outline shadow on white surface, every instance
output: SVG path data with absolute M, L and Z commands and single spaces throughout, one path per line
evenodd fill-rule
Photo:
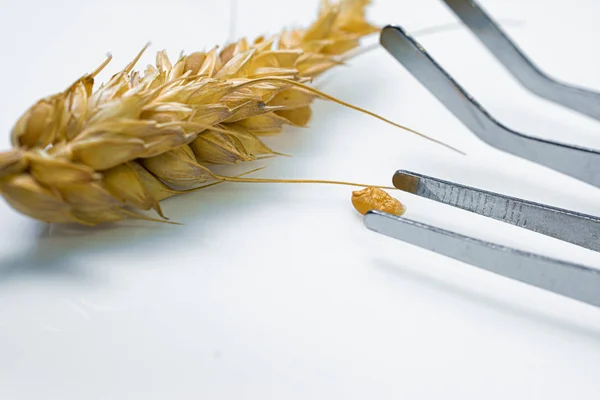
M 511 294 L 509 290 L 505 296 L 499 295 L 498 291 L 485 290 L 485 286 L 478 288 L 468 283 L 458 282 L 454 279 L 446 280 L 442 277 L 416 269 L 400 262 L 394 264 L 388 259 L 374 257 L 373 262 L 376 267 L 382 270 L 392 279 L 399 279 L 406 282 L 411 282 L 430 290 L 437 291 L 461 301 L 476 304 L 485 308 L 490 312 L 503 314 L 507 316 L 529 321 L 554 329 L 559 329 L 567 334 L 583 335 L 600 343 L 600 327 L 596 324 L 583 324 L 581 318 L 576 319 L 567 314 L 560 315 L 552 310 L 549 304 L 574 301 L 568 299 L 564 299 L 536 288 L 516 283 L 524 290 L 534 290 L 544 297 L 543 308 L 537 305 L 535 301 L 525 304 L 521 301 L 509 298 Z M 597 310 L 589 305 L 579 303 L 583 312 L 590 311 L 590 315 L 597 314 Z M 514 284 L 506 278 L 499 278 L 509 284 Z
M 164 247 L 181 240 L 182 235 L 188 235 L 192 233 L 195 238 L 194 246 L 202 247 L 203 238 L 210 235 L 211 225 L 220 224 L 219 220 L 224 218 L 229 210 L 240 208 L 251 213 L 260 205 L 263 196 L 269 196 L 269 187 L 261 184 L 253 188 L 247 186 L 234 184 L 225 184 L 166 200 L 162 204 L 163 210 L 172 221 L 184 224 L 176 225 L 132 220 L 89 227 L 75 224 L 46 224 L 36 221 L 30 222 L 35 225 L 31 231 L 30 245 L 23 251 L 0 258 L 0 284 L 12 280 L 36 277 L 53 280 L 58 279 L 84 280 L 93 278 L 90 268 L 85 262 L 85 255 L 98 256 L 120 249 L 129 249 L 132 255 L 143 259 L 143 252 L 154 244 Z

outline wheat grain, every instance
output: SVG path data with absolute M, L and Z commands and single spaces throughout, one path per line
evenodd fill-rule
M 368 211 L 373 210 L 381 211 L 390 214 L 400 216 L 405 213 L 406 210 L 403 204 L 398 200 L 394 198 L 380 188 L 374 187 L 367 187 L 362 190 L 353 192 L 351 200 L 354 207 L 360 214 L 365 215 Z
M 306 85 L 311 79 L 343 62 L 343 56 L 358 48 L 360 38 L 380 30 L 365 20 L 365 8 L 370 0 L 341 0 L 335 3 L 324 1 L 317 20 L 305 30 L 292 30 L 270 37 L 260 37 L 250 43 L 245 38 L 222 48 L 182 55 L 173 65 L 164 51 L 156 53 L 156 66 L 148 66 L 143 73 L 133 70 L 143 51 L 129 64 L 98 89 L 93 89 L 95 76 L 107 66 L 110 57 L 91 73 L 83 76 L 64 91 L 40 100 L 22 115 L 11 134 L 13 149 L 0 154 L 0 193 L 13 208 L 33 218 L 48 222 L 73 222 L 90 225 L 130 218 L 155 220 L 140 212 L 153 209 L 164 219 L 159 202 L 169 197 L 219 182 L 265 182 L 270 180 L 219 176 L 209 169 L 214 164 L 237 164 L 279 154 L 264 144 L 259 136 L 279 133 L 284 125 L 305 126 L 311 117 L 311 103 L 318 97 L 336 100 Z M 369 112 L 341 102 L 363 112 Z

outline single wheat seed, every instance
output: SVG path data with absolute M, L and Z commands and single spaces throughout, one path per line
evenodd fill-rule
M 405 213 L 406 209 L 400 201 L 394 198 L 382 189 L 374 187 L 368 187 L 362 190 L 353 192 L 351 200 L 353 205 L 358 212 L 363 215 L 372 210 L 388 213 L 393 215 L 400 216 Z

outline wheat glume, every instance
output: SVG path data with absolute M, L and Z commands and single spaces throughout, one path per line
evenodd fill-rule
M 129 64 L 95 90 L 93 78 L 109 64 L 110 57 L 94 71 L 81 77 L 64 91 L 39 100 L 18 119 L 11 134 L 13 148 L 0 154 L 0 193 L 14 209 L 35 219 L 52 223 L 72 222 L 89 225 L 132 218 L 161 221 L 166 219 L 159 202 L 172 196 L 223 182 L 262 182 L 347 183 L 337 182 L 254 179 L 243 176 L 221 176 L 210 170 L 216 165 L 242 163 L 280 154 L 263 143 L 261 136 L 280 133 L 285 125 L 305 127 L 311 118 L 311 105 L 316 98 L 333 100 L 410 131 L 416 132 L 329 96 L 309 86 L 313 78 L 343 63 L 360 45 L 360 39 L 380 30 L 365 20 L 365 8 L 370 0 L 340 0 L 334 3 L 324 1 L 317 19 L 306 29 L 285 31 L 271 37 L 260 37 L 251 42 L 243 39 L 219 49 L 183 55 L 173 64 L 163 50 L 156 54 L 156 66 L 149 66 L 142 72 L 133 69 L 145 49 Z M 154 209 L 158 215 L 156 219 L 142 212 Z

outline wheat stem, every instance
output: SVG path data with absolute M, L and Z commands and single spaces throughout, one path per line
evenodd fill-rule
M 226 182 L 249 183 L 270 183 L 293 184 L 317 184 L 338 185 L 356 187 L 373 187 L 382 189 L 397 190 L 397 188 L 388 186 L 382 186 L 359 183 L 343 181 L 331 180 L 305 179 L 285 179 L 263 178 L 252 178 L 230 177 L 218 175 L 214 174 L 216 178 Z

